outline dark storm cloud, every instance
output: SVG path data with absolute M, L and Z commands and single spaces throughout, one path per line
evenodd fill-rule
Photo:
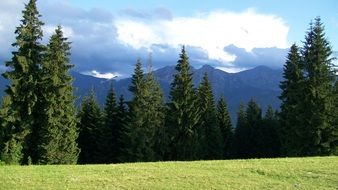
M 282 49 L 273 47 L 271 48 L 253 48 L 251 52 L 247 52 L 245 49 L 236 47 L 237 46 L 232 45 L 225 47 L 223 50 L 231 54 L 236 55 L 236 59 L 232 63 L 235 67 L 244 68 L 250 68 L 262 65 L 274 68 L 281 68 L 285 62 L 288 50 L 289 49 Z

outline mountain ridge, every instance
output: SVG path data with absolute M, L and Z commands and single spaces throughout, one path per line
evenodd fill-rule
M 282 69 L 274 69 L 264 66 L 259 66 L 252 69 L 235 73 L 229 73 L 215 68 L 209 65 L 205 65 L 198 69 L 192 68 L 193 76 L 193 85 L 197 88 L 205 73 L 207 73 L 215 96 L 215 100 L 217 100 L 222 96 L 224 96 L 228 104 L 229 110 L 234 121 L 237 110 L 241 102 L 245 103 L 254 97 L 261 106 L 264 111 L 268 105 L 272 105 L 275 109 L 279 109 L 280 102 L 278 98 L 280 94 L 279 84 L 282 79 Z M 114 79 L 104 79 L 82 74 L 75 71 L 70 72 L 74 79 L 73 85 L 75 89 L 76 100 L 76 104 L 79 105 L 83 97 L 91 90 L 95 92 L 99 103 L 103 106 L 105 101 L 108 90 L 113 87 L 118 97 L 123 94 L 127 101 L 131 99 L 133 95 L 129 92 L 128 88 L 131 82 L 131 78 L 127 78 L 118 80 Z M 153 71 L 155 77 L 162 89 L 166 101 L 169 100 L 170 85 L 174 77 L 175 72 L 175 66 L 167 66 Z M 0 80 L 0 95 L 4 96 L 4 90 L 8 82 L 2 77 Z

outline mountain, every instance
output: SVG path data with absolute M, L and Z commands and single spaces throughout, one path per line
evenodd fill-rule
M 214 93 L 216 101 L 222 94 L 227 101 L 232 118 L 235 119 L 236 113 L 241 102 L 247 103 L 252 97 L 256 99 L 263 109 L 264 111 L 268 105 L 272 105 L 275 109 L 279 109 L 280 102 L 278 98 L 280 94 L 279 83 L 282 79 L 282 69 L 275 70 L 264 66 L 260 66 L 253 69 L 244 71 L 237 73 L 228 73 L 218 69 L 216 69 L 208 65 L 205 65 L 198 69 L 192 69 L 194 81 L 193 82 L 196 88 L 202 79 L 205 72 L 208 74 Z M 129 78 L 118 80 L 110 80 L 97 78 L 85 75 L 72 71 L 71 74 L 74 78 L 75 93 L 77 97 L 76 102 L 78 106 L 84 96 L 92 89 L 96 92 L 97 98 L 101 105 L 104 104 L 106 95 L 110 87 L 113 86 L 118 96 L 122 94 L 124 95 L 126 100 L 130 100 L 132 96 L 128 89 L 131 79 Z M 168 100 L 169 98 L 170 85 L 173 79 L 173 75 L 175 74 L 175 66 L 167 66 L 153 72 L 165 95 L 165 99 Z M 8 82 L 4 78 L 0 78 L 0 91 L 3 96 L 3 91 Z
M 251 98 L 255 98 L 265 112 L 268 105 L 272 105 L 275 109 L 279 109 L 280 102 L 278 98 L 280 94 L 279 84 L 282 79 L 282 69 L 272 69 L 268 67 L 261 66 L 248 70 L 237 73 L 228 73 L 218 69 L 216 69 L 208 65 L 205 65 L 198 69 L 192 68 L 193 76 L 193 82 L 196 88 L 202 79 L 205 72 L 208 73 L 209 79 L 212 86 L 216 101 L 220 96 L 224 96 L 228 103 L 229 110 L 231 114 L 232 119 L 235 120 L 237 111 L 240 103 L 247 103 Z M 112 84 L 118 95 L 124 94 L 126 100 L 130 100 L 132 96 L 128 89 L 131 79 L 129 78 L 116 81 L 114 80 L 108 80 L 100 83 L 96 90 L 100 103 L 103 105 L 107 91 Z M 170 85 L 173 79 L 173 75 L 175 74 L 175 66 L 167 66 L 153 72 L 164 93 L 166 101 L 169 99 Z

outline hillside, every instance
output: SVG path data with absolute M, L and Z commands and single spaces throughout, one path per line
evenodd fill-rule
M 90 190 L 97 189 L 230 189 L 295 189 L 303 189 L 305 190 L 318 189 L 336 190 L 338 186 L 338 157 L 314 157 L 310 158 L 289 158 L 216 161 L 174 162 L 140 163 L 108 165 L 75 165 L 69 166 L 65 165 L 57 166 L 53 165 L 41 166 L 0 166 L 0 189 L 15 189 L 19 190 L 40 189 L 86 189 Z

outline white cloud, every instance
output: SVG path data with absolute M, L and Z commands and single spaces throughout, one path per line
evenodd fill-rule
M 234 67 L 217 67 L 215 68 L 223 71 L 224 71 L 228 73 L 236 73 L 246 70 L 251 69 L 249 68 Z
M 254 48 L 265 48 L 269 47 L 286 48 L 288 47 L 287 37 L 289 28 L 282 19 L 276 16 L 257 13 L 251 9 L 240 13 L 228 12 L 213 12 L 192 17 L 178 17 L 171 20 L 133 20 L 121 18 L 116 20 L 117 38 L 121 43 L 126 44 L 136 49 L 145 48 L 149 48 L 154 44 L 166 44 L 174 47 L 178 47 L 182 44 L 192 46 L 199 47 L 206 51 L 210 59 L 217 60 L 224 63 L 233 62 L 236 58 L 236 56 L 224 51 L 224 47 L 232 44 L 249 52 Z
M 89 75 L 99 78 L 111 79 L 114 78 L 122 76 L 120 74 L 116 72 L 112 73 L 101 73 L 95 70 L 90 71 L 92 72 L 82 73 L 85 74 Z
M 44 25 L 42 28 L 44 32 L 44 36 L 47 37 L 48 37 L 54 34 L 57 27 L 56 25 Z M 74 32 L 72 28 L 70 27 L 65 26 L 61 26 L 62 28 L 63 33 L 65 37 L 70 38 L 74 36 Z

